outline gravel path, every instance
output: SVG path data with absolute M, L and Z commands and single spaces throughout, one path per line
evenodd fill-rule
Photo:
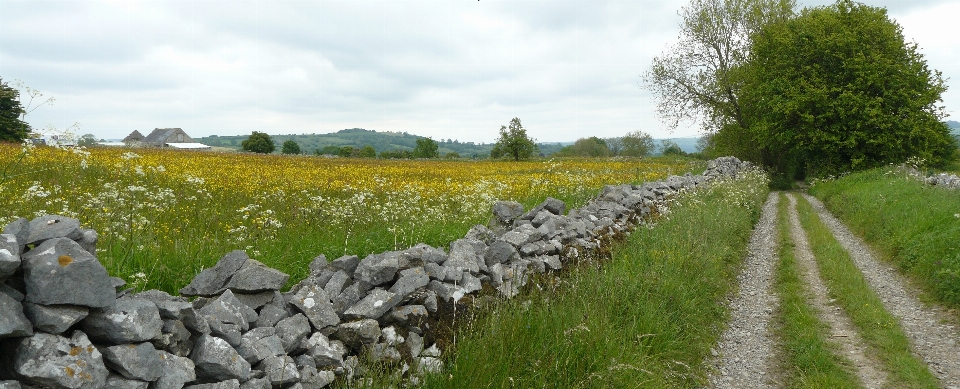
M 820 201 L 810 195 L 804 195 L 840 243 L 850 254 L 854 262 L 864 275 L 868 283 L 878 294 L 882 300 L 886 309 L 899 319 L 903 328 L 911 342 L 916 353 L 921 356 L 944 387 L 951 388 L 960 388 L 960 343 L 955 326 L 951 324 L 951 319 L 940 308 L 926 307 L 915 297 L 917 293 L 892 269 L 876 260 L 864 243 L 828 212 Z
M 716 372 L 710 378 L 711 386 L 717 388 L 772 388 L 778 386 L 772 373 L 775 366 L 775 343 L 770 330 L 770 323 L 779 300 L 772 289 L 776 264 L 778 260 L 777 251 L 777 208 L 780 192 L 771 192 L 763 208 L 760 219 L 753 231 L 743 269 L 738 278 L 739 284 L 739 294 L 730 302 L 731 312 L 729 326 L 722 336 L 718 346 L 717 357 L 715 361 Z
M 842 309 L 831 305 L 832 301 L 829 297 L 829 291 L 822 280 L 814 255 L 811 250 L 807 236 L 800 223 L 796 207 L 796 198 L 791 194 L 787 194 L 790 202 L 789 213 L 789 220 L 791 228 L 791 237 L 795 245 L 794 251 L 801 278 L 806 285 L 806 290 L 811 293 L 811 297 L 807 302 L 818 314 L 819 320 L 827 325 L 831 335 L 830 340 L 838 345 L 843 356 L 853 363 L 856 368 L 855 372 L 863 386 L 868 389 L 881 388 L 887 380 L 887 374 L 876 366 L 881 366 L 878 361 L 868 356 L 867 347 L 850 319 Z

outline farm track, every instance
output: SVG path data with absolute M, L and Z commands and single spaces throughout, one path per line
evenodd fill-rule
M 800 272 L 800 276 L 804 281 L 811 298 L 807 302 L 816 312 L 820 321 L 828 326 L 831 341 L 838 345 L 843 357 L 849 360 L 855 368 L 854 372 L 865 388 L 882 388 L 888 379 L 887 374 L 884 370 L 877 368 L 881 364 L 875 358 L 871 358 L 868 348 L 851 320 L 844 310 L 833 305 L 829 297 L 829 291 L 822 279 L 805 231 L 801 225 L 796 207 L 796 197 L 792 194 L 787 194 L 790 203 L 789 210 L 789 219 L 791 238 L 795 245 L 795 255 Z
M 738 278 L 739 292 L 729 303 L 731 314 L 728 325 L 717 347 L 716 358 L 710 362 L 716 369 L 709 379 L 712 388 L 777 388 L 782 386 L 776 362 L 778 358 L 778 340 L 771 334 L 770 323 L 779 304 L 779 298 L 774 291 L 774 270 L 778 262 L 777 215 L 778 192 L 771 192 L 752 236 L 742 271 Z M 925 305 L 917 298 L 919 292 L 891 268 L 876 259 L 863 241 L 828 212 L 820 201 L 810 195 L 802 194 L 863 274 L 870 287 L 883 301 L 884 308 L 897 318 L 910 341 L 914 352 L 922 358 L 944 388 L 960 389 L 960 339 L 954 319 L 941 307 Z M 790 194 L 789 221 L 798 261 L 807 290 L 812 292 L 811 304 L 818 312 L 820 320 L 830 326 L 831 342 L 837 342 L 844 357 L 851 361 L 862 384 L 868 388 L 881 388 L 887 383 L 887 374 L 870 352 L 844 311 L 833 306 L 823 283 L 804 231 L 799 222 L 794 194 Z
M 771 333 L 770 324 L 773 318 L 773 313 L 779 304 L 779 299 L 773 290 L 774 272 L 778 261 L 777 250 L 777 217 L 779 197 L 779 192 L 771 192 L 763 207 L 761 216 L 754 230 L 749 243 L 747 256 L 741 273 L 738 277 L 739 292 L 730 303 L 731 315 L 727 330 L 723 334 L 716 351 L 717 358 L 714 362 L 717 372 L 709 379 L 713 388 L 773 388 L 778 387 L 773 371 L 775 367 L 776 342 Z
M 943 387 L 960 389 L 960 341 L 954 321 L 940 306 L 924 306 L 917 297 L 918 292 L 888 265 L 878 261 L 860 238 L 856 236 L 845 226 L 829 213 L 819 200 L 809 195 L 803 195 L 810 202 L 820 218 L 850 255 L 857 268 L 861 271 L 870 286 L 882 300 L 885 308 L 898 319 L 914 350 L 926 363 L 931 371 L 940 381 Z

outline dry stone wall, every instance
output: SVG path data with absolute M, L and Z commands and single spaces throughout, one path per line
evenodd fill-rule
M 0 236 L 0 371 L 0 389 L 31 388 L 217 389 L 320 388 L 340 379 L 351 380 L 362 374 L 358 355 L 391 362 L 414 383 L 421 372 L 441 369 L 442 364 L 434 333 L 441 309 L 488 286 L 503 298 L 516 297 L 531 275 L 560 270 L 600 245 L 606 236 L 627 231 L 668 197 L 751 168 L 748 164 L 729 156 L 711 161 L 703 175 L 672 176 L 665 180 L 638 185 L 608 186 L 584 207 L 567 212 L 564 202 L 550 198 L 526 213 L 518 202 L 497 202 L 493 207 L 494 220 L 490 226 L 476 226 L 446 249 L 420 244 L 405 250 L 374 254 L 364 257 L 346 256 L 330 261 L 321 254 L 310 265 L 311 275 L 282 293 L 289 276 L 238 251 L 228 253 L 213 267 L 200 272 L 176 297 L 155 289 L 134 294 L 120 278 L 110 277 L 95 256 L 97 232 L 82 228 L 77 220 L 52 214 L 32 220 L 20 219 L 6 226 Z

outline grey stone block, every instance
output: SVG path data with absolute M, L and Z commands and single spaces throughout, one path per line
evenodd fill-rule
M 415 291 L 428 285 L 430 278 L 424 268 L 420 267 L 414 267 L 400 272 L 400 277 L 389 290 L 391 292 L 399 296 L 400 300 L 404 299 Z
M 344 353 L 345 355 L 347 350 L 344 344 L 338 340 L 331 341 L 328 337 L 323 334 L 318 332 L 311 335 L 307 342 L 307 354 L 313 359 L 313 366 L 320 368 L 338 367 L 342 366 Z
M 276 329 L 272 327 L 262 327 L 253 329 L 244 334 L 242 338 L 241 344 L 237 349 L 238 353 L 251 364 L 255 364 L 268 357 L 283 355 L 285 352 L 282 341 L 277 335 Z
M 333 337 L 341 341 L 347 346 L 359 351 L 365 345 L 371 345 L 377 342 L 381 334 L 381 330 L 377 321 L 372 319 L 365 319 L 352 322 L 342 323 Z
M 11 234 L 0 234 L 0 281 L 1 281 L 14 274 L 19 269 L 21 262 L 20 254 L 21 252 L 21 245 L 17 240 L 15 235 Z
M 89 308 L 81 306 L 63 305 L 56 305 L 48 306 L 35 304 L 27 302 L 23 304 L 24 313 L 37 329 L 44 332 L 52 334 L 58 334 L 62 333 L 87 316 L 89 312 Z
M 281 340 L 285 352 L 290 352 L 298 347 L 300 343 L 304 340 L 311 331 L 310 323 L 304 314 L 297 314 L 293 316 L 282 320 L 275 326 L 277 335 Z
M 345 311 L 344 314 L 345 319 L 357 319 L 361 318 L 370 319 L 377 319 L 399 303 L 400 301 L 400 296 L 394 293 L 377 288 L 369 293 L 359 302 Z
M 271 356 L 266 358 L 257 365 L 257 370 L 265 371 L 265 377 L 269 380 L 272 385 L 277 386 L 298 382 L 300 378 L 299 372 L 294 361 L 290 356 L 283 355 L 281 356 Z
M 86 335 L 81 331 L 75 331 L 70 338 L 52 334 L 38 333 L 31 337 L 19 339 L 12 348 L 12 366 L 22 384 L 61 388 L 91 389 L 104 387 L 108 373 L 103 361 L 102 355 L 90 342 Z
M 78 219 L 55 215 L 47 215 L 36 218 L 30 221 L 29 228 L 30 234 L 26 241 L 27 246 L 39 243 L 49 239 L 63 238 L 75 240 L 81 237 L 80 224 Z
M 386 256 L 379 254 L 372 254 L 361 260 L 354 273 L 354 278 L 358 281 L 363 282 L 372 286 L 377 286 L 389 282 L 393 279 L 399 268 L 399 259 L 395 256 Z
M 233 379 L 244 381 L 250 378 L 251 368 L 250 364 L 239 355 L 235 349 L 222 339 L 207 335 L 201 335 L 198 339 L 189 359 L 194 361 L 197 378 L 204 382 L 216 382 Z
M 195 381 L 197 377 L 195 373 L 195 364 L 191 359 L 174 355 L 161 350 L 157 352 L 162 362 L 162 372 L 160 377 L 152 383 L 152 389 L 181 389 L 185 383 Z
M 0 294 L 0 338 L 29 336 L 33 334 L 33 326 L 24 314 L 22 304 L 5 294 Z
M 341 315 L 348 309 L 353 306 L 363 298 L 365 297 L 369 288 L 363 282 L 355 282 L 341 292 L 337 297 L 333 299 L 333 307 L 335 312 Z
M 185 311 L 193 308 L 191 304 L 181 297 L 174 297 L 160 290 L 149 290 L 135 294 L 134 297 L 150 301 L 156 305 L 162 318 L 167 319 L 183 320 Z
M 149 301 L 137 298 L 121 298 L 111 307 L 91 309 L 87 317 L 80 321 L 81 328 L 89 335 L 91 339 L 109 344 L 119 344 L 138 343 L 155 339 L 160 337 L 163 323 L 156 305 Z
M 266 291 L 253 293 L 234 293 L 234 296 L 243 304 L 254 310 L 260 309 L 260 308 L 274 300 L 276 295 L 280 293 L 275 290 L 270 290 Z
M 337 271 L 342 270 L 352 275 L 355 271 L 360 263 L 360 259 L 355 255 L 346 255 L 335 260 L 330 263 L 330 267 L 333 271 Z
M 99 348 L 105 360 L 105 364 L 112 370 L 120 374 L 129 379 L 145 381 L 155 381 L 161 376 L 163 367 L 163 362 L 160 358 L 158 351 L 149 343 L 140 343 L 138 344 L 129 344 L 106 347 Z
M 336 326 L 341 320 L 335 311 L 331 301 L 322 288 L 313 285 L 302 288 L 291 301 L 309 320 L 313 327 L 319 330 L 331 326 Z
M 24 218 L 20 218 L 4 226 L 2 234 L 14 235 L 19 243 L 19 252 L 23 253 L 28 240 L 30 236 L 30 232 L 29 221 Z
M 66 304 L 93 307 L 106 307 L 112 305 L 116 298 L 116 291 L 111 287 L 106 270 L 95 257 L 84 250 L 75 242 L 66 238 L 53 238 L 45 241 L 37 247 L 21 256 L 26 288 L 26 301 L 46 305 Z
M 498 222 L 505 225 L 509 225 L 515 219 L 521 216 L 524 210 L 522 204 L 514 201 L 498 201 L 492 205 L 492 212 Z
M 495 264 L 502 264 L 515 259 L 519 259 L 519 253 L 514 245 L 502 240 L 494 240 L 489 246 L 484 255 L 485 264 L 489 267 Z
M 220 294 L 226 289 L 225 286 L 230 279 L 244 264 L 250 257 L 242 250 L 236 250 L 227 254 L 220 259 L 214 267 L 202 271 L 194 277 L 190 284 L 180 290 L 181 296 L 214 296 Z
M 190 331 L 185 327 L 181 321 L 172 319 L 163 320 L 163 326 L 161 329 L 161 336 L 152 342 L 155 347 L 169 352 L 178 356 L 187 356 L 193 348 L 194 344 L 191 339 L 192 335 Z
M 104 389 L 148 389 L 150 382 L 126 378 L 121 375 L 110 373 L 107 378 Z
M 200 309 L 200 314 L 207 318 L 208 321 L 215 320 L 225 324 L 234 324 L 238 326 L 241 331 L 247 331 L 250 327 L 249 322 L 257 320 L 257 315 L 254 310 L 240 302 L 234 295 L 231 290 L 225 290 L 222 295 L 210 302 Z
M 248 259 L 234 275 L 229 280 L 226 284 L 226 288 L 239 292 L 251 293 L 272 290 L 279 290 L 289 280 L 289 275 L 274 269 L 268 267 L 260 262 L 253 259 Z

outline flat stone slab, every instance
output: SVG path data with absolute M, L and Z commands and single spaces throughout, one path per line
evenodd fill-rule
M 50 239 L 61 238 L 66 238 L 72 240 L 79 239 L 81 236 L 80 224 L 78 219 L 55 215 L 47 215 L 36 218 L 30 221 L 29 228 L 29 236 L 26 241 L 26 244 L 31 245 Z
M 144 381 L 155 381 L 160 377 L 163 371 L 163 363 L 157 350 L 149 343 L 139 343 L 113 346 L 100 348 L 101 351 L 106 361 L 106 365 L 126 378 Z
M 48 240 L 21 256 L 26 288 L 26 301 L 46 305 L 66 304 L 99 308 L 111 306 L 116 299 L 116 292 L 111 285 L 107 271 L 96 258 L 73 241 L 66 238 L 56 238 Z
M 62 333 L 81 320 L 89 314 L 89 308 L 81 306 L 65 305 L 58 305 L 48 306 L 29 303 L 23 303 L 24 312 L 26 316 L 38 330 L 52 334 L 58 334 Z
M 248 259 L 234 275 L 230 278 L 225 287 L 234 291 L 248 293 L 252 293 L 273 290 L 279 290 L 289 280 L 289 275 L 275 269 L 270 268 L 260 262 L 253 259 Z
M 149 301 L 137 298 L 121 298 L 113 305 L 106 308 L 92 309 L 87 317 L 80 321 L 81 328 L 94 340 L 110 344 L 121 344 L 138 343 L 152 340 L 160 337 L 163 323 L 156 305 Z
M 335 311 L 331 300 L 326 294 L 323 289 L 316 285 L 309 285 L 300 289 L 295 296 L 291 299 L 291 303 L 295 305 L 300 311 L 304 313 L 314 327 L 319 330 L 331 326 L 335 326 L 340 322 L 340 318 Z

